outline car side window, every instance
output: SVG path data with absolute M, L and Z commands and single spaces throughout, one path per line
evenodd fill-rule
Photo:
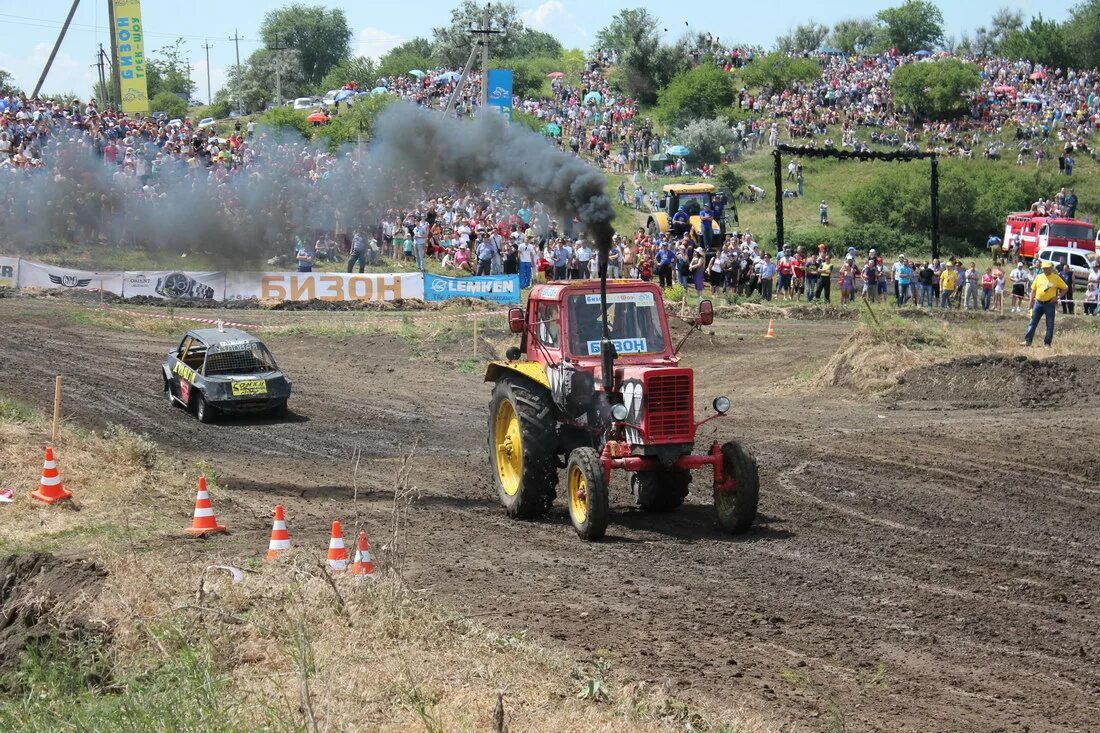
M 536 332 L 538 340 L 544 345 L 551 348 L 560 348 L 560 330 L 559 307 L 557 303 L 549 302 L 540 302 L 536 310 Z
M 176 354 L 176 357 L 181 360 L 182 360 L 187 351 L 191 344 L 192 338 L 186 335 L 181 342 Z
M 207 350 L 207 345 L 197 340 L 192 341 L 181 360 L 189 367 L 198 371 L 202 370 L 205 359 Z
M 1070 264 L 1074 267 L 1085 268 L 1086 270 L 1089 266 L 1087 260 L 1083 256 L 1074 254 L 1075 255 L 1071 255 Z

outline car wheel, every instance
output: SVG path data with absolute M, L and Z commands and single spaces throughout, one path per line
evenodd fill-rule
M 201 394 L 196 396 L 195 411 L 196 417 L 200 423 L 209 423 L 213 421 L 214 417 L 214 409 L 209 405 Z

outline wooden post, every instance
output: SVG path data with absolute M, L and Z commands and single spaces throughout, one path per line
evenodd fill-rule
M 52 433 L 52 444 L 57 445 L 60 426 L 61 410 L 62 378 L 59 374 L 55 380 L 55 388 Z

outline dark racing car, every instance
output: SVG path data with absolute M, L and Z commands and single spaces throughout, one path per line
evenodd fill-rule
M 188 331 L 177 348 L 169 352 L 162 367 L 165 391 L 170 405 L 179 405 L 193 412 L 200 422 L 207 423 L 213 420 L 219 412 L 252 413 L 269 413 L 280 419 L 286 415 L 291 383 L 279 370 L 271 353 L 259 339 L 241 330 L 212 328 Z

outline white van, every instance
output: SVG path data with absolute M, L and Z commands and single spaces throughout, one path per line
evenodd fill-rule
M 301 97 L 295 99 L 293 102 L 293 108 L 297 110 L 303 110 L 312 109 L 315 105 L 312 97 Z

